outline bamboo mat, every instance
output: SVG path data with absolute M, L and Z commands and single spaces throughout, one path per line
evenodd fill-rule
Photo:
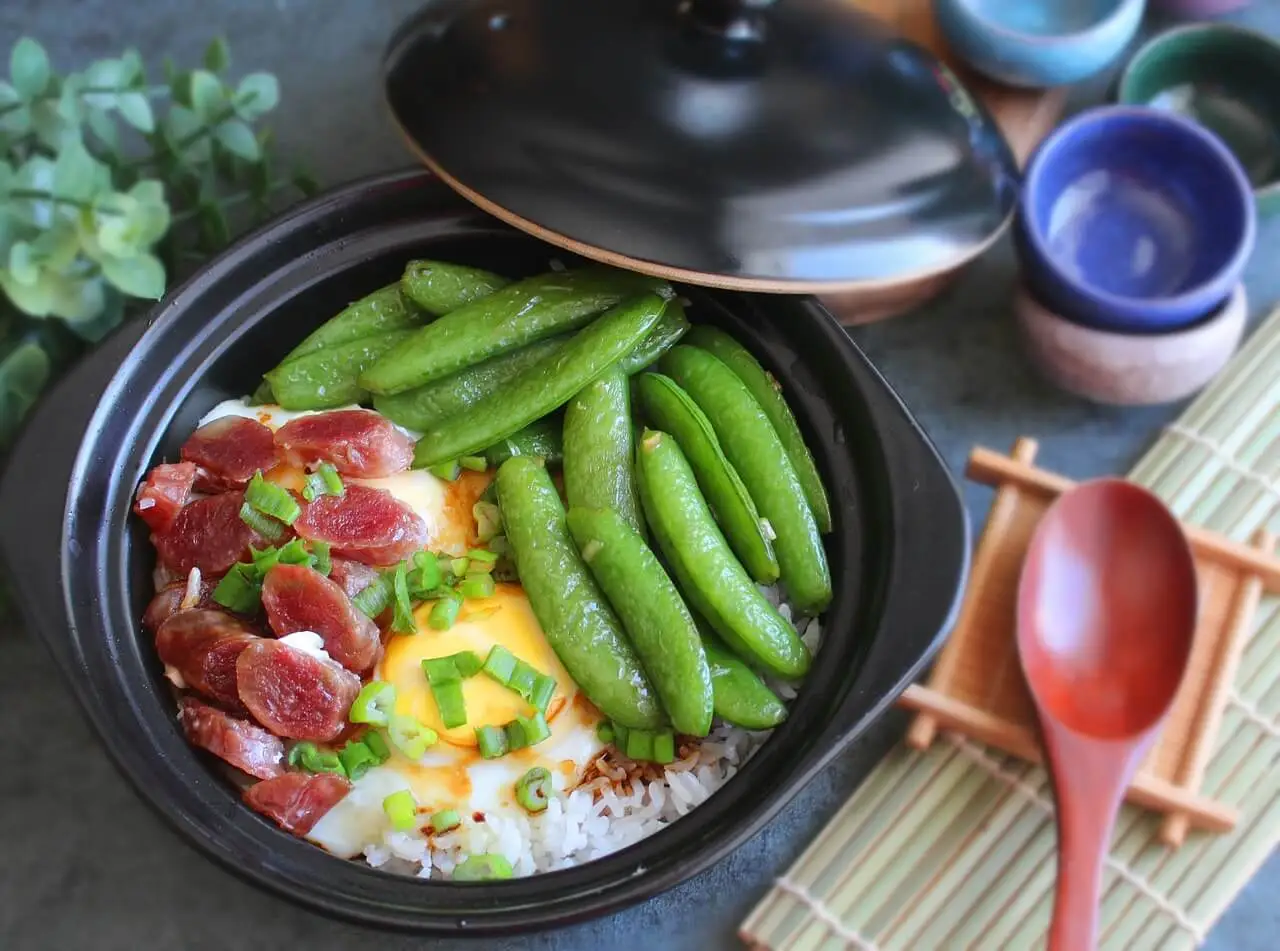
M 1046 771 L 949 733 L 923 753 L 898 746 L 874 771 L 742 924 L 742 937 L 750 944 L 773 951 L 946 951 L 1043 948 L 1053 897 L 1056 854 L 1052 793 Z M 1100 948 L 1110 951 L 1175 951 L 1196 946 L 1280 841 L 1280 598 L 1264 597 L 1236 676 L 1202 790 L 1211 797 L 1240 808 L 1241 821 L 1230 835 L 1192 832 L 1181 849 L 1171 850 L 1157 841 L 1160 816 L 1126 805 L 1117 824 L 1104 880 Z M 1280 532 L 1280 317 L 1278 310 L 1262 325 L 1215 381 L 1164 434 L 1128 476 L 1158 493 L 1178 516 L 1245 541 L 1260 526 Z

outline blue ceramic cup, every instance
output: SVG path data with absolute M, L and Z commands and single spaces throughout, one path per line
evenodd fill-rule
M 1055 312 L 1081 324 L 1121 332 L 1162 332 L 1188 326 L 1219 308 L 1239 281 L 1256 241 L 1256 213 L 1250 185 L 1236 158 L 1214 134 L 1184 117 L 1145 107 L 1113 106 L 1084 111 L 1051 133 L 1031 156 L 1025 173 L 1016 233 L 1024 277 L 1034 294 Z

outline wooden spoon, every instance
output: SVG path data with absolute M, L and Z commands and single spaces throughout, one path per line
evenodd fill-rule
M 1153 494 L 1120 479 L 1103 479 L 1081 484 L 1061 496 L 1044 514 L 1033 539 L 1020 578 L 1017 615 L 1017 641 L 1022 667 L 1036 706 L 1055 789 L 1059 848 L 1057 886 L 1048 951 L 1086 951 L 1095 947 L 1102 870 L 1118 809 L 1129 784 L 1176 695 L 1188 661 L 1199 609 L 1194 559 L 1178 522 Z

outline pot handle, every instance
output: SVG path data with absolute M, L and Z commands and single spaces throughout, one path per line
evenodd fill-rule
M 72 675 L 77 665 L 72 631 L 68 627 L 62 584 L 64 565 L 63 540 L 67 509 L 67 490 L 87 427 L 108 384 L 148 325 L 148 321 L 141 318 L 129 321 L 89 353 L 40 399 L 32 410 L 0 476 L 0 564 L 4 571 L 4 581 L 18 604 L 28 630 L 38 634 L 64 672 Z

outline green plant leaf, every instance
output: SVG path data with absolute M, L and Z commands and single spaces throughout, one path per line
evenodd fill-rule
M 44 49 L 39 42 L 29 37 L 23 37 L 12 48 L 10 62 L 10 75 L 13 86 L 28 101 L 44 92 L 49 83 L 51 72 L 50 62 Z
M 170 95 L 173 101 L 179 105 L 188 108 L 192 107 L 192 73 L 188 71 L 176 71 L 170 58 L 166 57 L 164 61 L 164 73 L 170 88 Z
M 121 147 L 119 129 L 113 118 L 106 112 L 99 110 L 87 110 L 87 126 L 107 150 L 113 153 L 118 153 Z
M 275 76 L 265 72 L 257 72 L 245 76 L 238 85 L 234 101 L 237 114 L 246 121 L 253 121 L 275 108 L 279 101 L 279 85 Z
M 17 241 L 10 248 L 8 258 L 8 272 L 12 279 L 20 285 L 29 286 L 35 285 L 40 278 L 40 265 L 31 245 L 25 241 Z
M 225 215 L 221 207 L 215 204 L 209 203 L 201 206 L 198 213 L 198 221 L 202 238 L 209 247 L 214 248 L 225 246 L 230 240 L 229 226 Z
M 69 125 L 59 112 L 58 100 L 41 99 L 30 106 L 32 128 L 40 142 L 49 149 L 56 152 L 65 133 L 70 129 L 74 129 L 74 125 Z
M 296 168 L 291 177 L 291 181 L 295 188 L 305 196 L 311 196 L 319 192 L 320 188 L 319 182 L 307 171 L 301 168 Z
M 149 133 L 155 130 L 155 121 L 150 102 L 146 95 L 140 92 L 127 92 L 121 94 L 117 100 L 117 107 L 122 117 L 132 126 L 140 132 Z
M 31 241 L 32 248 L 46 267 L 56 271 L 64 271 L 69 268 L 81 252 L 81 242 L 76 222 L 60 219 L 49 229 L 42 232 Z
M 66 135 L 54 165 L 52 191 L 60 197 L 82 201 L 90 199 L 94 193 L 99 179 L 98 172 L 98 162 L 88 153 L 79 137 L 72 134 Z
M 217 141 L 229 151 L 239 157 L 251 162 L 258 160 L 261 154 L 259 144 L 250 127 L 243 122 L 236 120 L 228 120 L 219 124 L 214 131 Z
M 164 121 L 164 134 L 175 155 L 183 162 L 201 162 L 209 157 L 209 145 L 208 136 L 204 134 L 205 126 L 191 110 L 181 106 L 172 106 Z
M 67 323 L 67 327 L 80 339 L 92 343 L 99 341 L 109 332 L 121 323 L 124 311 L 124 295 L 110 286 L 103 286 L 103 303 L 98 313 L 85 319 Z M 100 287 L 104 283 L 99 281 Z
M 229 49 L 224 37 L 215 37 L 206 48 L 203 59 L 204 68 L 211 72 L 218 73 L 226 69 L 230 62 Z
M 56 109 L 60 118 L 69 125 L 78 125 L 84 120 L 86 108 L 80 92 L 82 84 L 80 77 L 73 75 L 65 81 L 59 95 Z
M 163 296 L 166 284 L 165 270 L 159 259 L 150 254 L 144 254 L 125 259 L 107 258 L 102 263 L 102 273 L 108 282 L 126 294 L 134 297 L 157 300 Z
M 54 163 L 44 156 L 38 155 L 27 160 L 16 172 L 13 179 L 13 187 L 21 190 L 52 194 L 54 174 Z M 10 214 L 22 221 L 40 228 L 50 228 L 55 216 L 54 204 L 48 198 L 16 198 L 9 201 L 8 208 Z
M 145 67 L 138 49 L 130 47 L 123 52 L 120 59 L 122 70 L 122 82 L 128 86 L 140 88 L 146 86 L 146 74 Z
M 191 73 L 191 108 L 195 115 L 206 124 L 213 122 L 227 104 L 222 83 L 211 73 L 205 70 L 196 70 Z
M 83 97 L 86 104 L 94 108 L 107 109 L 116 106 L 119 96 L 119 91 L 126 85 L 123 65 L 120 60 L 106 59 L 93 62 L 83 74 L 83 84 L 86 90 Z

